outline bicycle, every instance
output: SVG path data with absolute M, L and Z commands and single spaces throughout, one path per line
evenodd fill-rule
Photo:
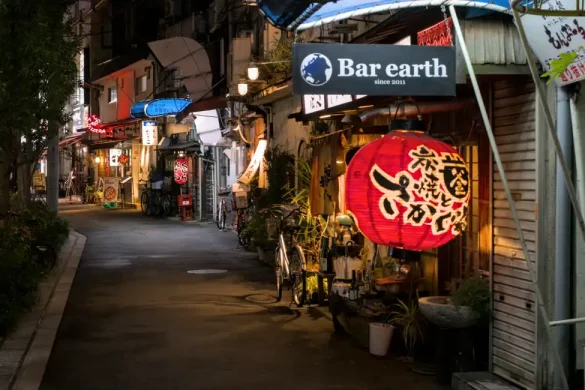
M 229 195 L 229 191 L 228 193 L 218 193 L 219 200 L 217 216 L 216 223 L 219 230 L 225 230 L 227 223 L 227 217 L 230 212 L 228 209 L 226 197 Z
M 245 230 L 247 225 L 248 215 L 247 209 L 238 209 L 236 216 L 236 221 L 235 225 L 238 236 L 238 241 L 240 246 L 246 250 L 249 250 L 252 244 L 251 239 Z
M 142 188 L 141 201 L 141 208 L 143 215 L 150 216 L 157 216 L 161 214 L 161 205 L 160 192 L 154 190 L 150 187 L 148 182 L 142 180 L 139 182 Z
M 278 231 L 278 242 L 276 250 L 275 267 L 276 281 L 277 303 L 282 299 L 282 289 L 285 279 L 292 290 L 294 303 L 299 307 L 303 306 L 307 294 L 306 275 L 306 263 L 303 249 L 297 243 L 295 237 L 294 232 L 301 228 L 297 225 L 291 225 L 287 224 L 287 220 L 294 214 L 299 212 L 298 208 L 292 211 L 286 216 L 281 216 Z M 285 232 L 289 234 L 289 246 L 285 240 Z

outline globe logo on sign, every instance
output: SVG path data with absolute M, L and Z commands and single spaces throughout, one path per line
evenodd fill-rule
M 327 57 L 319 53 L 312 53 L 304 58 L 301 64 L 301 75 L 305 82 L 312 86 L 321 86 L 327 83 L 331 78 L 333 70 L 331 62 Z

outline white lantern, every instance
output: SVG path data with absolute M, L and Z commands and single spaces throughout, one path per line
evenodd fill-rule
M 240 81 L 240 82 L 238 85 L 238 92 L 240 96 L 245 96 L 248 92 L 248 84 L 244 81 Z
M 259 76 L 259 71 L 258 67 L 254 64 L 250 64 L 250 66 L 247 71 L 248 73 L 248 77 L 249 79 L 254 81 L 258 80 Z

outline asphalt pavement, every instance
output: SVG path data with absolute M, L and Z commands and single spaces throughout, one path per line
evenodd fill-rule
M 348 337 L 334 334 L 331 322 L 314 310 L 298 309 L 289 305 L 290 298 L 286 294 L 281 303 L 274 304 L 273 272 L 257 260 L 255 255 L 237 248 L 237 236 L 232 232 L 221 232 L 210 223 L 189 223 L 144 217 L 137 211 L 107 210 L 95 206 L 61 205 L 61 214 L 70 220 L 73 228 L 88 238 L 46 371 L 41 389 L 67 390 L 232 389 L 364 389 L 430 390 L 439 389 L 432 379 L 409 372 L 408 365 L 389 358 L 375 358 Z

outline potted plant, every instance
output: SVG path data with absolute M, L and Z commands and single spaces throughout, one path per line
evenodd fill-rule
M 424 341 L 424 335 L 423 331 L 424 325 L 424 319 L 421 314 L 416 300 L 412 298 L 408 304 L 401 300 L 393 305 L 394 310 L 390 313 L 391 319 L 388 323 L 400 329 L 407 352 L 407 360 L 412 361 L 414 356 L 414 350 L 418 343 Z

